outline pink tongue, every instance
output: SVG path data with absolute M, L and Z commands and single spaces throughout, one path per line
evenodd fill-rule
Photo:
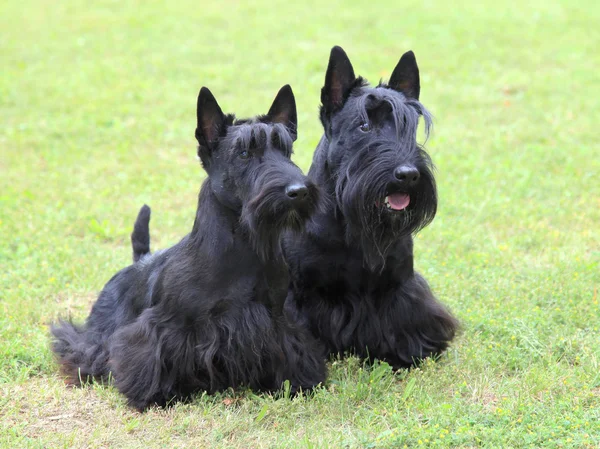
M 395 193 L 387 196 L 388 202 L 392 209 L 397 210 L 402 210 L 406 208 L 410 203 L 410 199 L 409 195 L 402 193 Z

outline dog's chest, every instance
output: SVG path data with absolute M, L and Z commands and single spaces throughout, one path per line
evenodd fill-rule
M 362 253 L 358 250 L 342 246 L 322 248 L 312 253 L 306 252 L 300 272 L 301 285 L 314 289 L 321 295 L 328 297 L 340 297 L 348 294 L 369 296 L 381 294 L 385 290 L 392 288 L 392 282 L 390 270 L 386 269 L 379 273 L 375 273 L 365 267 Z

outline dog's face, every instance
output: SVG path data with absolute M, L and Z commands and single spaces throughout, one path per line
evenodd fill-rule
M 198 153 L 203 165 L 209 176 L 211 189 L 222 204 L 240 213 L 242 222 L 247 225 L 258 245 L 266 245 L 265 240 L 277 239 L 281 231 L 300 229 L 315 210 L 318 200 L 318 189 L 291 160 L 292 146 L 297 136 L 297 120 L 295 100 L 291 87 L 286 84 L 278 93 L 268 113 L 251 119 L 235 121 L 233 115 L 224 115 L 210 91 L 204 87 L 200 92 L 198 99 L 196 137 L 199 144 Z
M 333 47 L 322 93 L 321 118 L 329 145 L 326 156 L 327 167 L 335 184 L 335 199 L 347 223 L 350 234 L 360 234 L 377 247 L 372 250 L 381 254 L 385 253 L 386 246 L 399 236 L 413 233 L 430 223 L 435 216 L 437 205 L 436 187 L 430 158 L 418 144 L 416 139 L 419 117 L 424 117 L 428 131 L 430 123 L 430 116 L 418 100 L 420 88 L 418 67 L 412 51 L 403 55 L 393 72 L 389 83 L 371 87 L 361 78 L 356 78 L 350 61 L 341 48 Z

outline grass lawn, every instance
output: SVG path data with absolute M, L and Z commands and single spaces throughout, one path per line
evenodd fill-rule
M 114 447 L 141 448 L 477 448 L 595 448 L 600 446 L 600 100 L 600 4 L 596 1 L 460 2 L 408 1 L 370 2 L 315 1 L 191 2 L 4 0 L 0 5 L 0 429 L 1 448 Z M 462 322 L 463 331 L 443 358 L 409 372 L 392 373 L 386 364 L 365 368 L 355 359 L 332 362 L 328 383 L 310 398 L 282 399 L 245 393 L 198 397 L 193 403 L 140 414 L 126 407 L 123 398 L 112 388 L 95 385 L 80 390 L 64 387 L 48 348 L 48 322 L 68 314 L 83 321 L 103 284 L 130 261 L 129 233 L 139 207 L 146 201 L 153 209 L 151 228 L 153 249 L 171 246 L 191 229 L 202 172 L 195 155 L 195 99 L 202 84 L 211 88 L 224 110 L 243 116 L 266 112 L 281 84 L 291 83 L 298 101 L 299 133 L 294 160 L 307 170 L 322 130 L 316 112 L 330 48 L 337 43 L 346 49 L 358 73 L 373 81 L 388 77 L 403 51 L 414 49 L 421 69 L 421 99 L 435 116 L 435 130 L 427 145 L 437 167 L 441 205 L 436 220 L 416 238 L 416 266 Z

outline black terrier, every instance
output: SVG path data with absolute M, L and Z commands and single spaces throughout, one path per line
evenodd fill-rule
M 279 91 L 268 114 L 247 120 L 235 120 L 234 115 L 225 115 L 208 89 L 202 88 L 198 98 L 196 135 L 199 156 L 208 176 L 200 192 L 195 220 L 191 233 L 171 248 L 149 254 L 148 222 L 151 210 L 145 205 L 140 212 L 132 237 L 135 263 L 119 272 L 105 285 L 84 326 L 77 326 L 63 321 L 51 329 L 54 336 L 53 349 L 69 382 L 76 384 L 91 378 L 107 379 L 112 375 L 116 386 L 127 398 L 130 405 L 142 410 L 154 404 L 164 406 L 172 400 L 186 399 L 198 391 L 215 392 L 229 388 L 246 387 L 259 391 L 277 391 L 288 380 L 293 394 L 300 389 L 308 390 L 325 380 L 326 370 L 322 347 L 305 327 L 300 326 L 283 312 L 289 284 L 288 269 L 281 256 L 280 239 L 284 232 L 300 231 L 318 206 L 318 190 L 290 160 L 297 127 L 295 99 L 289 85 Z
M 315 152 L 308 177 L 320 186 L 330 201 L 325 210 L 316 214 L 304 234 L 286 238 L 284 248 L 291 271 L 292 283 L 286 308 L 304 318 L 315 336 L 325 344 L 330 354 L 352 352 L 363 358 L 385 360 L 395 368 L 410 367 L 422 359 L 442 353 L 453 338 L 458 325 L 457 321 L 433 295 L 427 283 L 413 268 L 413 234 L 431 222 L 436 213 L 437 195 L 431 160 L 416 139 L 419 117 L 423 117 L 428 134 L 431 123 L 431 116 L 418 100 L 420 91 L 419 72 L 414 54 L 410 51 L 404 54 L 393 71 L 389 83 L 372 87 L 361 77 L 356 77 L 351 63 L 343 49 L 334 46 L 331 53 L 321 97 L 320 116 L 325 132 Z

